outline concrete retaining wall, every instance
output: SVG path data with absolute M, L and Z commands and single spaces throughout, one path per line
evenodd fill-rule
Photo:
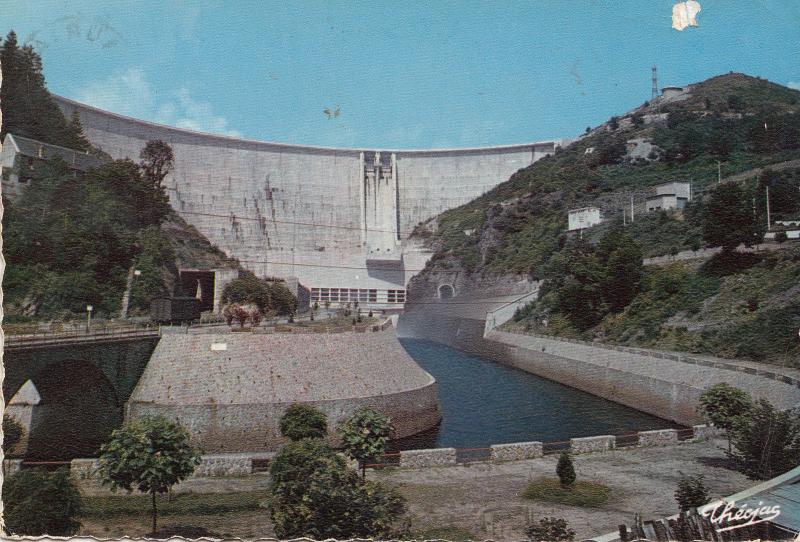
M 504 444 L 499 444 L 490 446 L 491 452 L 491 461 L 509 461 L 535 458 L 543 456 L 543 442 L 532 441 L 534 442 L 527 442 Z
M 615 448 L 615 436 L 611 435 L 604 435 L 598 436 L 576 438 L 570 439 L 570 452 L 574 454 L 578 454 L 598 452 L 607 451 Z
M 454 465 L 457 463 L 456 452 L 455 448 L 441 448 L 437 449 L 411 450 L 400 452 L 400 468 L 419 468 L 434 467 Z
M 704 422 L 697 410 L 700 393 L 714 384 L 726 382 L 748 392 L 755 398 L 765 398 L 782 410 L 800 405 L 800 384 L 796 379 L 780 375 L 768 368 L 744 367 L 731 363 L 669 353 L 657 353 L 631 348 L 617 347 L 511 333 L 495 330 L 484 333 L 486 322 L 478 317 L 449 316 L 443 311 L 436 312 L 411 308 L 400 319 L 398 328 L 405 336 L 428 339 L 519 369 L 684 425 L 689 426 Z

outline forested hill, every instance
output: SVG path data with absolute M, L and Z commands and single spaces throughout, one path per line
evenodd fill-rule
M 543 281 L 542 300 L 517 319 L 519 324 L 536 331 L 662 347 L 667 319 L 680 318 L 686 307 L 678 303 L 651 316 L 646 330 L 629 320 L 623 334 L 619 323 L 637 302 L 650 309 L 657 303 L 639 298 L 650 286 L 650 271 L 641 270 L 640 257 L 663 255 L 704 247 L 754 244 L 763 236 L 766 224 L 765 188 L 769 185 L 772 220 L 800 218 L 800 168 L 769 168 L 746 182 L 717 185 L 718 178 L 800 158 L 800 92 L 757 78 L 734 72 L 685 87 L 683 91 L 660 97 L 592 129 L 574 143 L 514 174 L 509 180 L 475 200 L 417 226 L 414 235 L 435 252 L 427 267 L 409 284 L 409 296 L 429 295 L 437 277 L 458 275 L 461 282 L 487 287 L 515 275 Z M 774 302 L 750 300 L 747 322 L 760 332 L 774 318 L 783 317 L 781 341 L 768 346 L 767 358 L 780 359 L 797 350 L 796 330 L 800 325 L 800 291 Z M 746 262 L 729 257 L 733 250 L 726 250 L 727 261 L 722 256 L 702 271 L 685 265 L 676 287 L 694 289 L 692 310 L 699 310 L 704 300 L 717 295 L 727 282 L 754 265 L 795 265 L 780 262 L 764 263 L 757 256 Z M 695 198 L 682 212 L 643 212 L 648 189 L 669 181 L 691 181 Z M 588 206 L 600 207 L 605 222 L 579 235 L 567 233 L 567 211 Z M 722 347 L 722 337 L 715 346 L 693 336 L 686 340 L 672 340 L 667 347 L 757 358 L 761 352 Z M 677 327 L 708 334 L 715 329 L 706 319 L 695 326 L 684 321 Z M 779 287 L 800 278 L 785 269 Z M 635 223 L 630 224 L 630 197 L 635 200 Z M 784 335 L 797 322 L 790 339 Z M 727 311 L 717 307 L 716 318 Z M 750 288 L 760 283 L 751 277 Z
M 129 315 L 148 314 L 153 297 L 174 294 L 178 267 L 238 267 L 238 263 L 230 260 L 171 210 L 162 182 L 168 170 L 153 164 L 172 164 L 172 150 L 164 142 L 148 142 L 138 164 L 131 160 L 115 160 L 92 148 L 83 133 L 79 118 L 65 119 L 46 88 L 41 59 L 32 47 L 17 45 L 16 35 L 11 31 L 0 49 L 3 79 L 2 90 L 3 136 L 8 133 L 96 154 L 104 158 L 99 166 L 76 176 L 60 159 L 36 162 L 32 177 L 13 201 L 4 198 L 3 232 L 4 250 L 7 265 L 3 281 L 5 322 L 84 318 L 86 305 L 93 305 L 96 317 L 113 318 L 119 315 L 129 272 L 133 267 L 140 271 L 131 289 Z

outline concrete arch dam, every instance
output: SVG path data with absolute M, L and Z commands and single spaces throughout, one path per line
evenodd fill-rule
M 561 140 L 482 148 L 425 150 L 386 150 L 314 147 L 247 140 L 177 129 L 122 116 L 57 96 L 56 101 L 67 116 L 77 110 L 89 141 L 113 157 L 137 159 L 147 140 L 161 139 L 171 145 L 175 154 L 175 169 L 165 180 L 172 207 L 212 242 L 259 276 L 297 277 L 319 301 L 351 301 L 355 291 L 363 305 L 403 304 L 407 282 L 416 270 L 422 269 L 430 254 L 408 239 L 414 226 L 446 210 L 461 206 L 506 180 L 518 170 L 555 151 Z

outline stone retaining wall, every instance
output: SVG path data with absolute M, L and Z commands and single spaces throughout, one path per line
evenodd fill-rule
M 510 461 L 536 458 L 543 456 L 543 442 L 532 441 L 534 442 L 526 442 L 494 445 L 490 446 L 491 452 L 491 461 Z
M 400 452 L 400 468 L 421 468 L 454 465 L 457 463 L 455 448 L 439 448 L 437 449 L 409 450 Z
M 223 477 L 248 475 L 256 471 L 254 463 L 266 464 L 275 454 L 274 452 L 259 453 L 236 453 L 204 455 L 192 476 L 201 478 L 208 477 Z M 457 465 L 459 462 L 456 448 L 439 448 L 437 449 L 405 450 L 400 452 L 400 468 L 424 468 Z M 513 461 L 539 458 L 544 456 L 545 443 L 537 441 L 497 444 L 489 446 L 490 453 L 488 461 L 494 462 Z M 567 451 L 575 455 L 580 454 L 608 451 L 616 449 L 616 437 L 612 435 L 604 435 L 570 439 Z M 677 429 L 645 431 L 635 434 L 638 440 L 639 446 L 667 446 L 680 444 Z M 79 479 L 92 479 L 98 477 L 98 459 L 94 458 L 72 459 L 69 465 L 72 474 Z M 697 425 L 692 428 L 693 434 L 692 441 L 708 440 L 721 434 L 720 430 L 704 425 Z M 6 460 L 7 476 L 20 470 L 23 461 L 19 459 Z M 351 467 L 356 468 L 358 463 L 352 462 Z
M 570 450 L 573 454 L 592 453 L 592 452 L 607 451 L 615 448 L 616 437 L 612 435 L 603 435 L 599 436 L 576 438 L 570 439 Z

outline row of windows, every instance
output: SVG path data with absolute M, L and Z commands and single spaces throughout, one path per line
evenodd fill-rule
M 311 302 L 335 302 L 342 303 L 353 302 L 376 303 L 380 302 L 391 303 L 405 303 L 405 290 L 354 289 L 342 288 L 311 288 Z

